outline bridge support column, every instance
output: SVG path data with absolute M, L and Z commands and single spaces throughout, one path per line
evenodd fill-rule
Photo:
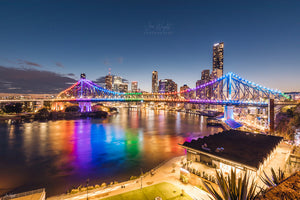
M 79 105 L 81 112 L 91 112 L 92 111 L 91 106 L 91 102 L 79 102 Z
M 233 110 L 233 106 L 226 106 L 228 105 L 224 106 L 224 119 L 226 120 L 230 119 L 234 119 L 233 112 L 234 108 Z
M 274 99 L 269 99 L 268 110 L 268 120 L 270 133 L 273 134 L 275 129 L 275 125 L 274 127 L 275 122 L 275 118 L 274 105 Z
M 51 109 L 53 111 L 62 111 L 64 108 L 64 103 L 60 102 L 54 102 L 53 104 L 52 102 Z

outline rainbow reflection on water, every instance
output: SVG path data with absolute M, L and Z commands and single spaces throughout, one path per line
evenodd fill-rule
M 141 168 L 145 171 L 149 170 L 165 160 L 175 156 L 184 155 L 184 150 L 177 144 L 199 137 L 211 134 L 221 129 L 206 127 L 205 118 L 200 116 L 190 115 L 182 113 L 147 110 L 133 110 L 123 109 L 119 114 L 103 120 L 88 119 L 76 120 L 66 120 L 26 123 L 18 125 L 10 125 L 4 124 L 0 125 L 0 189 L 0 195 L 10 191 L 18 192 L 45 187 L 49 196 L 65 192 L 73 186 L 84 185 L 87 178 L 91 179 L 91 184 L 100 184 L 104 182 L 129 180 L 130 176 L 139 174 Z

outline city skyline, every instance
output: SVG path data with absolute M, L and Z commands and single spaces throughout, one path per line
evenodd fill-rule
M 65 82 L 72 80 L 78 80 L 81 73 L 85 73 L 90 80 L 95 80 L 108 74 L 109 68 L 112 68 L 112 73 L 132 81 L 138 81 L 140 90 L 151 91 L 151 71 L 158 71 L 160 79 L 172 79 L 180 86 L 186 84 L 192 88 L 196 86 L 196 81 L 200 79 L 202 70 L 207 69 L 212 69 L 212 60 L 213 44 L 223 42 L 226 49 L 224 55 L 224 74 L 231 71 L 243 77 L 265 86 L 287 92 L 300 90 L 298 76 L 300 69 L 297 59 L 299 42 L 300 26 L 298 21 L 299 15 L 299 2 L 295 1 L 284 2 L 276 1 L 271 2 L 261 1 L 245 3 L 229 2 L 203 3 L 192 1 L 185 3 L 181 1 L 164 2 L 152 1 L 144 4 L 137 1 L 130 1 L 125 4 L 120 1 L 110 2 L 102 2 L 92 1 L 83 7 L 83 1 L 73 1 L 71 5 L 68 1 L 60 1 L 56 3 L 29 1 L 25 3 L 21 1 L 0 1 L 0 10 L 2 14 L 1 23 L 3 27 L 0 33 L 0 40 L 2 44 L 0 51 L 0 64 L 1 70 L 11 74 L 16 70 L 37 71 L 42 75 L 46 73 L 49 81 L 43 81 L 36 76 L 29 78 L 42 81 L 41 85 L 49 84 L 58 77 L 64 76 L 68 77 Z M 11 85 L 9 92 L 14 93 L 16 77 L 8 77 L 3 74 L 1 78 L 1 84 Z M 110 21 L 106 21 L 104 16 L 110 16 Z M 24 78 L 29 77 L 29 73 L 25 73 Z M 119 15 L 112 15 L 116 11 Z M 79 17 L 76 13 L 83 13 Z M 56 76 L 48 76 L 49 73 Z M 68 6 L 67 11 L 63 8 Z
M 171 199 L 189 200 L 194 199 L 230 199 L 234 196 L 249 199 L 298 199 L 300 188 L 296 187 L 300 179 L 300 65 L 298 61 L 300 40 L 300 0 L 251 0 L 246 1 L 232 0 L 199 1 L 195 0 L 0 0 L 0 200 L 101 200 L 126 199 L 130 200 Z

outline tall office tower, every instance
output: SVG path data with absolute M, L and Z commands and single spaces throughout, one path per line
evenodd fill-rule
M 223 71 L 220 69 L 216 69 L 212 71 L 209 78 L 209 81 L 211 81 L 223 76 Z
M 122 77 L 118 76 L 114 76 L 113 80 L 113 84 L 121 84 L 122 82 Z
M 184 84 L 184 85 L 180 87 L 180 92 L 181 92 L 185 90 L 190 89 L 187 84 Z M 180 93 L 180 96 L 184 96 L 182 95 L 184 94 Z
M 216 71 L 218 69 L 222 71 L 221 76 L 223 76 L 223 65 L 224 49 L 224 42 L 220 42 L 222 43 L 218 43 L 214 44 L 213 49 L 213 71 Z
M 114 76 L 113 79 L 113 90 L 117 92 L 119 92 L 119 87 L 121 83 L 122 85 L 122 78 L 119 76 Z
M 209 88 L 205 87 L 204 88 L 198 89 L 196 89 L 196 97 L 198 97 L 200 99 L 208 99 L 210 94 L 209 92 L 210 92 Z M 208 80 L 198 80 L 196 83 L 196 87 L 198 87 L 210 81 Z
M 108 74 L 110 75 L 105 76 L 105 88 L 108 90 L 112 90 L 113 79 L 112 75 Z
M 80 78 L 85 79 L 86 79 L 86 74 L 85 73 L 81 73 Z
M 198 80 L 196 83 L 196 87 L 197 87 L 206 83 L 210 81 L 210 70 L 206 69 L 207 70 L 203 70 L 201 74 L 201 80 Z M 207 97 L 208 95 L 208 91 L 205 90 L 207 89 L 199 89 L 197 90 L 196 91 L 196 97 L 203 99 Z
M 210 70 L 206 69 L 207 70 L 203 70 L 201 74 L 201 80 L 204 80 L 209 81 L 210 75 Z
M 216 99 L 220 98 L 220 92 L 224 90 L 221 89 L 223 88 L 223 84 L 221 82 L 218 86 L 210 87 L 210 89 L 209 94 L 211 99 Z M 223 70 L 219 69 L 214 69 L 216 70 L 213 70 L 210 76 L 210 81 L 212 81 L 223 76 Z
M 152 74 L 152 93 L 157 93 L 158 91 L 158 72 L 157 71 L 153 71 Z
M 173 92 L 177 92 L 177 84 L 171 79 L 162 79 L 164 80 L 159 80 L 159 93 Z
M 138 90 L 138 82 L 136 81 L 132 81 L 131 84 L 131 92 L 136 93 Z
M 186 98 L 184 99 L 192 98 L 194 93 L 194 91 L 185 92 L 181 93 L 183 91 L 190 89 L 188 85 L 186 84 L 184 84 L 184 85 L 180 87 L 180 96 Z
M 118 85 L 119 89 L 118 87 L 118 92 L 125 93 L 129 92 L 128 91 L 128 84 L 126 83 L 122 83 Z

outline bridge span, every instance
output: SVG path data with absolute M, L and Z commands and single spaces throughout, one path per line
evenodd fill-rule
M 296 102 L 290 102 L 287 95 L 278 90 L 268 88 L 252 82 L 240 77 L 232 72 L 230 72 L 221 77 L 194 88 L 178 92 L 154 93 L 124 93 L 108 90 L 103 88 L 89 80 L 84 76 L 70 87 L 59 93 L 56 98 L 50 99 L 30 99 L 8 100 L 0 100 L 0 103 L 13 102 L 41 102 L 42 105 L 45 102 L 51 102 L 53 110 L 61 110 L 63 105 L 62 104 L 67 102 L 72 103 L 78 103 L 81 110 L 87 112 L 92 111 L 92 104 L 99 102 L 128 102 L 151 103 L 183 104 L 206 105 L 223 107 L 225 120 L 234 120 L 234 108 L 239 107 L 254 107 L 265 108 L 268 113 L 268 121 L 273 121 L 274 115 L 274 105 L 295 105 Z

